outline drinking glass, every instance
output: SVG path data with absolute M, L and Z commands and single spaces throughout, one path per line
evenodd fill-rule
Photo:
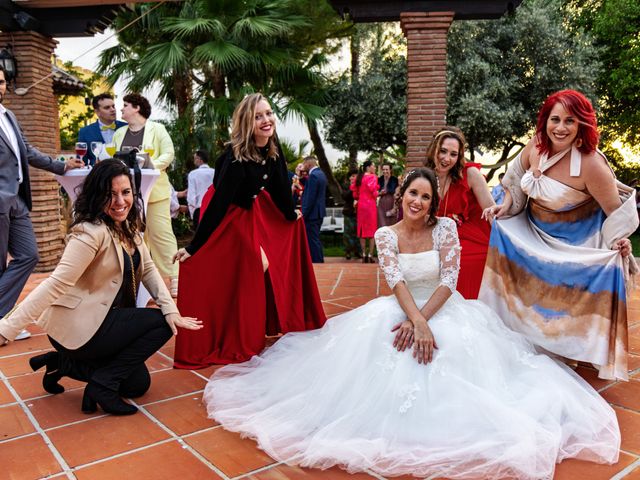
M 141 151 L 143 151 L 148 154 L 150 158 L 154 156 L 155 151 L 154 147 L 151 145 L 143 145 L 145 146 L 141 146 Z
M 104 144 L 103 142 L 99 142 L 95 141 L 97 142 L 91 142 L 90 144 L 91 150 L 96 160 L 96 162 L 100 161 L 100 156 L 103 150 Z
M 112 158 L 116 152 L 116 148 L 115 144 L 111 142 L 111 143 L 106 144 L 105 149 L 108 154 L 110 158 Z
M 85 142 L 77 142 L 75 145 L 75 153 L 82 158 L 87 152 L 87 143 Z

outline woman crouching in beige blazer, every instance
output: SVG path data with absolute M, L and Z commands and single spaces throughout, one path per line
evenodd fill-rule
M 46 365 L 43 388 L 50 393 L 60 393 L 65 390 L 58 382 L 64 375 L 87 382 L 82 403 L 82 410 L 89 413 L 96 410 L 96 402 L 106 412 L 118 415 L 134 414 L 137 408 L 121 399 L 139 397 L 149 389 L 150 377 L 144 362 L 177 333 L 176 326 L 193 330 L 202 328 L 201 321 L 181 316 L 152 260 L 140 234 L 144 229 L 140 214 L 140 206 L 135 198 L 130 171 L 121 161 L 110 159 L 98 163 L 86 178 L 74 206 L 74 217 L 65 251 L 55 271 L 31 293 L 16 309 L 0 320 L 0 345 L 12 340 L 27 324 L 34 322 L 46 332 L 55 350 L 29 359 L 34 371 Z M 136 308 L 136 298 L 140 282 L 146 287 L 160 308 Z

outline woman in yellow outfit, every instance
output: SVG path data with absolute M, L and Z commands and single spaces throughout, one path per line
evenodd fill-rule
M 171 226 L 170 205 L 170 183 L 166 171 L 173 161 L 175 156 L 173 143 L 166 129 L 162 124 L 149 120 L 151 113 L 151 106 L 147 99 L 141 95 L 133 93 L 125 96 L 123 100 L 122 118 L 129 125 L 119 128 L 114 135 L 113 142 L 118 150 L 128 147 L 143 149 L 148 153 L 156 169 L 160 170 L 160 175 L 151 191 L 147 207 L 147 227 L 144 238 L 148 246 L 155 264 L 163 277 L 170 279 L 170 290 L 172 296 L 177 297 L 178 277 L 178 266 L 172 262 L 173 255 L 177 249 L 177 242 Z

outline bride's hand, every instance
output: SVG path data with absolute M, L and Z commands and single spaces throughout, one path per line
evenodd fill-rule
M 413 344 L 413 335 L 414 337 L 413 329 L 414 331 L 413 323 L 408 320 L 406 320 L 397 324 L 392 328 L 391 332 L 397 332 L 394 339 L 393 343 L 393 347 L 399 351 L 403 351 L 407 348 L 411 348 Z
M 431 362 L 433 358 L 434 349 L 438 349 L 436 342 L 430 329 L 426 322 L 418 322 L 414 328 L 414 338 L 413 357 L 417 359 L 418 363 L 425 364 Z

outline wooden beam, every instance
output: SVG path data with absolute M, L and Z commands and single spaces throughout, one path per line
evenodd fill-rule
M 13 0 L 13 3 L 17 6 L 27 8 L 50 8 L 73 7 L 96 6 L 104 6 L 119 5 L 135 3 L 147 3 L 155 1 L 153 0 Z M 167 1 L 182 1 L 180 0 L 164 0 Z
M 455 20 L 491 19 L 497 18 L 514 9 L 520 4 L 522 0 L 397 0 L 393 1 L 385 0 L 329 0 L 329 2 L 340 15 L 348 15 L 354 22 L 370 22 L 399 21 L 402 13 L 411 12 L 440 12 L 451 11 L 455 12 Z

